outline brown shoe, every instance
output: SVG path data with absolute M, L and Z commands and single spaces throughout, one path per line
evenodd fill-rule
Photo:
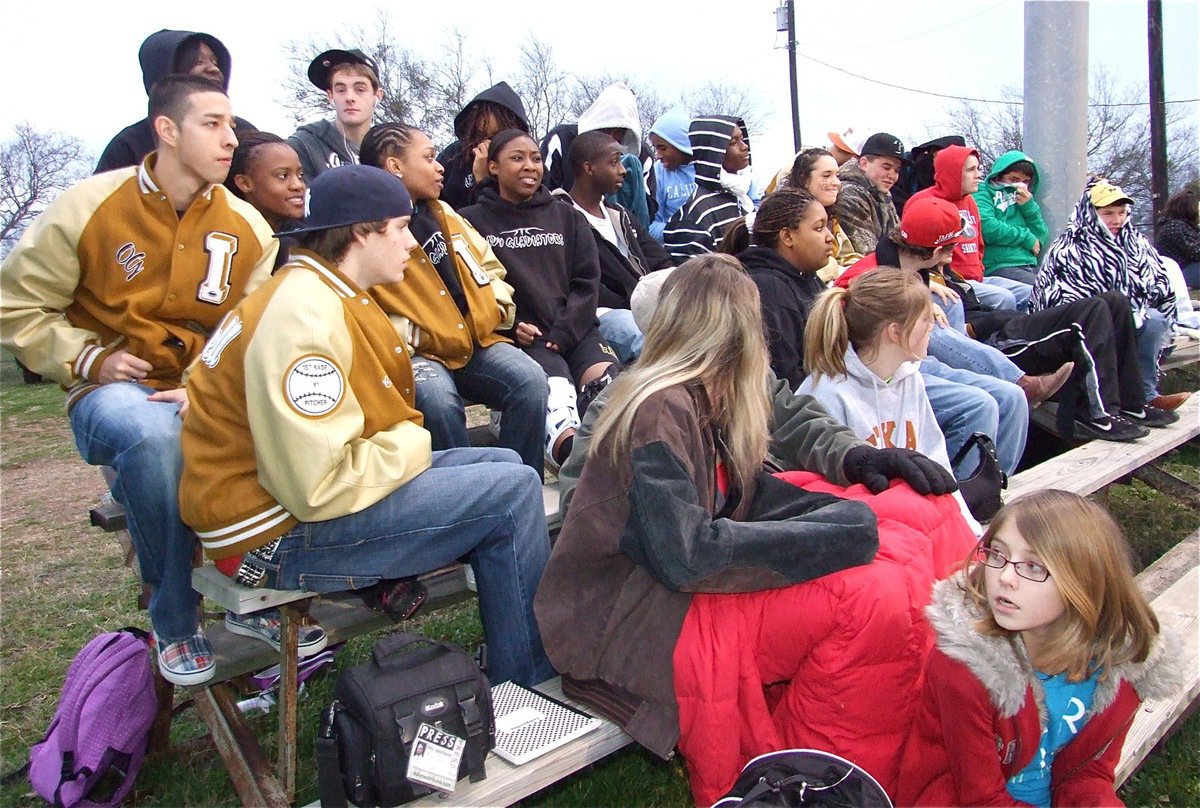
M 1191 392 L 1180 392 L 1175 394 L 1160 395 L 1155 397 L 1147 403 L 1150 406 L 1166 411 L 1171 412 L 1177 409 L 1186 401 L 1190 398 Z
M 1067 362 L 1053 373 L 1032 376 L 1027 374 L 1019 378 L 1016 383 L 1026 395 L 1030 408 L 1036 408 L 1058 391 L 1066 382 L 1073 370 L 1074 362 Z

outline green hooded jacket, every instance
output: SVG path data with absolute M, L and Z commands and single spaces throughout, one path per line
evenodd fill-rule
M 993 275 L 1001 268 L 1017 266 L 1038 266 L 1040 255 L 1034 253 L 1034 244 L 1039 242 L 1042 252 L 1048 247 L 1049 233 L 1036 200 L 1039 178 L 1036 163 L 1021 151 L 1014 150 L 1001 155 L 995 162 L 986 180 L 974 195 L 979 210 L 980 224 L 985 246 L 984 257 L 985 275 Z M 1018 161 L 1028 161 L 1033 167 L 1033 176 L 1028 189 L 1036 197 L 1021 205 L 1017 204 L 1014 186 L 1000 184 L 996 179 Z

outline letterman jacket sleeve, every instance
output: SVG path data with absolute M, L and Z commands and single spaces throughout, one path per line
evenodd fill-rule
M 481 267 L 491 279 L 491 288 L 500 310 L 500 321 L 496 331 L 509 331 L 515 324 L 516 307 L 513 298 L 514 291 L 512 286 L 506 282 L 507 271 L 495 254 L 490 245 L 466 219 L 460 216 L 447 205 L 443 204 L 442 208 L 453 231 L 462 234 L 466 240 L 468 247 Z
M 82 275 L 77 249 L 81 235 L 98 206 L 128 179 L 134 168 L 123 171 L 114 171 L 84 182 L 63 193 L 33 223 L 0 268 L 0 345 L 15 354 L 29 369 L 66 387 L 84 379 L 97 383 L 100 368 L 109 354 L 118 349 L 118 345 L 104 345 L 99 334 L 73 325 L 64 313 L 72 303 Z
M 303 522 L 323 521 L 357 512 L 376 503 L 431 466 L 431 439 L 428 432 L 412 421 L 401 421 L 364 438 L 364 412 L 350 381 L 356 347 L 345 324 L 346 315 L 340 298 L 317 278 L 296 272 L 274 295 L 255 330 L 245 356 L 245 379 L 248 416 L 257 459 L 260 484 L 288 511 Z M 334 401 L 327 412 L 317 415 L 305 414 L 288 394 L 288 381 L 299 361 L 311 358 L 327 379 L 321 391 Z
M 578 211 L 568 208 L 569 220 L 564 230 L 564 235 L 569 241 L 567 251 L 568 268 L 570 280 L 565 304 L 556 321 L 542 338 L 558 345 L 564 355 L 570 353 L 596 321 L 596 312 L 599 296 L 600 274 L 599 257 L 591 226 Z

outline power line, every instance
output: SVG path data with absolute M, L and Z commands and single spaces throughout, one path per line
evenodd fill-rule
M 909 87 L 861 75 L 797 51 L 797 55 L 807 60 L 860 80 L 908 92 L 954 100 L 982 103 L 1024 106 L 1022 100 L 1002 100 L 961 96 Z M 1088 107 L 1128 107 L 1149 106 L 1150 102 L 1089 103 Z M 1167 100 L 1164 104 L 1183 104 L 1199 102 L 1200 98 Z

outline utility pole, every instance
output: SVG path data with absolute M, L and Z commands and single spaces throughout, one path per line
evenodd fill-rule
M 1162 0 L 1147 0 L 1147 28 L 1149 59 L 1149 87 L 1150 105 L 1149 109 L 1150 133 L 1152 218 L 1155 224 L 1168 198 L 1167 154 L 1165 92 L 1163 64 Z
M 1052 238 L 1062 231 L 1084 186 L 1087 174 L 1088 34 L 1089 3 L 1066 0 L 1027 0 L 1024 6 L 1024 81 L 1023 150 L 1037 162 L 1040 170 L 1039 201 Z
M 789 74 L 794 150 L 798 152 L 801 146 L 801 136 L 798 105 L 798 82 L 796 56 L 797 46 L 795 28 L 795 21 L 794 0 L 784 0 L 783 4 L 776 9 L 776 18 L 777 32 L 787 31 L 788 68 Z

